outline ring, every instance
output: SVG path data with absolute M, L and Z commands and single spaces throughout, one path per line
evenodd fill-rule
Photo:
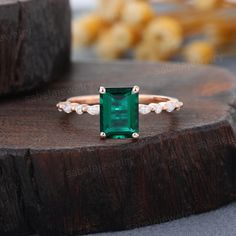
M 91 115 L 100 115 L 100 137 L 104 139 L 105 138 L 119 139 L 130 138 L 139 139 L 139 113 L 145 115 L 152 112 L 159 114 L 163 111 L 170 112 L 178 110 L 183 106 L 183 102 L 181 102 L 176 98 L 158 95 L 139 94 L 140 89 L 137 85 L 133 87 L 121 88 L 110 88 L 100 87 L 99 91 L 100 95 L 93 95 L 72 97 L 63 102 L 59 102 L 57 105 L 58 111 L 68 113 L 75 112 L 80 115 L 87 113 Z

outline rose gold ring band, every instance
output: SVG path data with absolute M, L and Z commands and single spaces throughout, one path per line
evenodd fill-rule
M 178 100 L 178 99 L 170 97 L 158 95 L 152 95 L 140 94 L 139 97 L 139 103 L 141 104 L 145 104 L 156 103 L 172 101 L 173 102 L 177 102 Z M 100 101 L 99 95 L 88 95 L 86 96 L 78 96 L 67 99 L 67 102 L 73 103 L 84 104 L 92 105 L 99 104 L 99 99 Z
M 139 97 L 139 113 L 144 115 L 154 111 L 157 115 L 163 111 L 171 112 L 175 110 L 179 110 L 183 105 L 184 104 L 177 99 L 172 97 L 163 96 L 159 95 L 154 95 L 140 94 Z M 85 114 L 83 113 L 88 113 L 91 115 L 99 115 L 100 111 L 100 99 L 99 95 L 88 95 L 86 96 L 78 96 L 69 98 L 65 101 L 57 104 L 57 107 L 59 111 L 63 111 L 67 113 L 75 112 L 80 115 Z

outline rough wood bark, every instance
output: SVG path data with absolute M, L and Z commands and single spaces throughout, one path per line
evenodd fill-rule
M 0 3 L 0 96 L 27 91 L 37 87 L 56 78 L 69 68 L 70 60 L 70 15 L 69 0 L 1 0 Z
M 94 232 L 127 229 L 166 221 L 215 209 L 236 199 L 236 141 L 234 131 L 236 124 L 236 78 L 223 69 L 185 65 L 126 63 L 82 63 L 73 66 L 73 70 L 64 81 L 52 84 L 48 89 L 17 100 L 1 101 L 0 121 L 0 235 L 25 235 L 37 233 L 41 235 L 73 235 Z M 97 93 L 99 85 L 112 86 L 124 86 L 138 84 L 144 93 L 160 94 L 178 97 L 185 102 L 184 110 L 170 114 L 140 116 L 141 139 L 137 141 L 127 140 L 107 140 L 103 141 L 99 139 L 99 116 L 79 116 L 75 114 L 67 115 L 58 112 L 54 106 L 57 102 L 69 96 Z

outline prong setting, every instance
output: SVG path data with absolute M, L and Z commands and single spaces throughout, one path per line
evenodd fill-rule
M 132 93 L 135 94 L 139 93 L 140 89 L 140 87 L 136 85 L 135 85 L 132 90 Z
M 101 138 L 104 139 L 106 138 L 106 133 L 105 132 L 101 132 L 100 135 Z
M 140 135 L 137 133 L 133 133 L 132 136 L 134 139 L 138 139 Z
M 141 136 L 139 135 L 138 116 L 138 112 L 144 115 L 152 112 L 160 115 L 161 111 L 170 112 L 178 110 L 183 106 L 184 103 L 175 98 L 157 95 L 141 94 L 139 97 L 140 88 L 136 85 L 132 87 L 122 88 L 106 88 L 101 86 L 99 89 L 100 94 L 100 101 L 98 95 L 89 95 L 73 97 L 70 98 L 65 101 L 59 102 L 56 106 L 60 112 L 70 113 L 75 112 L 80 115 L 87 113 L 91 115 L 99 115 L 101 111 L 100 120 L 100 135 L 101 139 L 111 138 L 112 139 L 121 139 L 130 138 L 137 139 Z M 120 120 L 121 115 L 122 113 L 122 119 L 129 121 L 121 124 L 115 122 Z M 117 112 L 110 112 L 114 110 Z
M 103 87 L 101 86 L 99 90 L 100 95 L 101 94 L 105 94 L 106 92 L 106 91 L 105 87 Z

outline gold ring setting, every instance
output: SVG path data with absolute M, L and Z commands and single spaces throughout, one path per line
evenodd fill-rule
M 80 115 L 87 113 L 91 115 L 100 115 L 100 136 L 102 139 L 107 138 L 117 139 L 130 138 L 139 138 L 139 118 L 138 114 L 146 115 L 152 112 L 158 114 L 164 111 L 169 113 L 179 109 L 183 106 L 183 102 L 181 102 L 176 98 L 158 95 L 139 94 L 140 89 L 137 85 L 132 87 L 120 88 L 110 88 L 100 87 L 99 91 L 100 95 L 93 95 L 72 97 L 63 102 L 58 102 L 57 107 L 60 112 L 70 113 L 74 112 Z

